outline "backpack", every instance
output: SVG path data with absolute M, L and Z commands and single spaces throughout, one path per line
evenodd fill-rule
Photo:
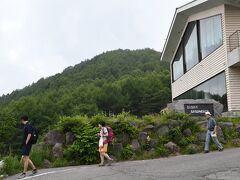
M 114 135 L 113 132 L 113 131 L 111 127 L 107 127 L 108 132 L 107 141 L 108 144 L 112 144 Z
M 32 127 L 33 130 L 32 135 L 30 141 L 31 144 L 36 144 L 39 136 L 39 130 L 34 127 Z

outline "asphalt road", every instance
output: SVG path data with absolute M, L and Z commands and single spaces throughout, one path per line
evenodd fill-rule
M 207 154 L 187 155 L 151 160 L 137 161 L 124 162 L 116 163 L 111 166 L 99 167 L 96 165 L 73 167 L 70 167 L 53 169 L 39 170 L 39 172 L 36 176 L 24 178 L 24 179 L 41 180 L 204 180 L 217 180 L 215 179 L 222 180 L 240 180 L 240 148 L 235 149 L 231 149 L 221 152 L 212 152 Z M 17 179 L 17 176 L 6 178 L 8 180 L 13 180 Z

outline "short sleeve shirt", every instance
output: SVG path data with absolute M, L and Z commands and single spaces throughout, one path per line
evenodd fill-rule
M 214 118 L 210 117 L 208 120 L 208 130 L 213 131 L 214 131 L 215 125 L 216 127 L 216 122 Z
M 23 143 L 25 143 L 27 138 L 28 134 L 32 134 L 33 133 L 33 129 L 31 125 L 28 123 L 24 126 L 23 135 Z

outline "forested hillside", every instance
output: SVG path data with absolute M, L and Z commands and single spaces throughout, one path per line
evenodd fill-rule
M 167 103 L 171 101 L 169 67 L 168 63 L 159 61 L 160 57 L 160 53 L 150 49 L 132 51 L 128 50 L 118 50 L 107 52 L 97 56 L 90 60 L 85 61 L 73 67 L 66 68 L 62 73 L 45 79 L 41 79 L 37 82 L 21 90 L 17 90 L 10 94 L 0 97 L 0 149 L 4 149 L 14 142 L 18 136 L 16 129 L 19 117 L 23 114 L 27 114 L 31 119 L 33 124 L 42 130 L 41 132 L 47 131 L 49 127 L 57 122 L 60 116 L 65 116 L 86 115 L 91 116 L 98 113 L 113 114 L 117 114 L 123 111 L 127 111 L 134 115 L 141 116 L 147 114 L 156 113 L 166 106 Z

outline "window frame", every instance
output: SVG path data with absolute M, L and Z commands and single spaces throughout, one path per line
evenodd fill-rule
M 172 83 L 176 81 L 184 75 L 189 71 L 192 69 L 202 61 L 209 57 L 212 54 L 224 44 L 223 27 L 223 14 L 219 13 L 221 14 L 218 14 L 207 17 L 193 21 L 188 22 L 187 26 L 186 27 L 183 35 L 176 51 L 174 57 L 173 61 L 171 62 L 172 76 Z M 216 17 L 216 16 L 220 16 L 221 20 L 221 38 L 222 40 L 220 45 L 216 47 L 213 51 L 206 56 L 207 57 L 202 58 L 202 53 L 201 38 L 201 34 L 200 36 L 201 30 L 200 21 L 206 19 Z M 192 67 L 188 70 L 187 71 L 186 62 L 185 49 L 186 41 L 185 43 L 187 31 L 189 27 L 189 24 L 193 22 L 195 22 L 195 25 L 197 29 L 197 37 L 198 55 L 198 63 L 197 63 Z M 181 51 L 182 51 L 183 59 L 183 74 L 174 80 L 174 72 L 173 64 L 180 48 L 182 48 Z

